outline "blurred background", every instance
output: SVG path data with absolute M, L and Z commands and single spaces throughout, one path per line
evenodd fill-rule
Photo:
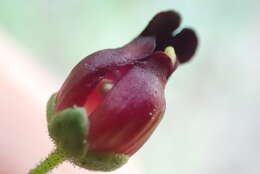
M 3 41 L 0 46 L 0 53 L 5 51 L 6 40 L 12 40 L 10 48 L 17 47 L 29 54 L 18 61 L 0 54 L 0 67 L 3 75 L 0 79 L 1 87 L 9 78 L 8 73 L 2 72 L 9 66 L 18 71 L 23 68 L 25 62 L 31 66 L 24 68 L 29 72 L 28 76 L 21 74 L 18 79 L 27 85 L 27 89 L 37 89 L 29 92 L 27 96 L 50 95 L 58 89 L 74 65 L 89 54 L 102 49 L 119 47 L 127 43 L 140 33 L 152 17 L 157 13 L 163 10 L 174 9 L 181 14 L 183 21 L 181 27 L 189 26 L 195 29 L 199 37 L 200 43 L 197 53 L 191 63 L 181 67 L 174 73 L 169 82 L 166 90 L 167 110 L 163 120 L 151 138 L 134 157 L 138 162 L 138 166 L 143 174 L 173 173 L 184 174 L 190 173 L 195 174 L 258 174 L 260 170 L 259 162 L 260 158 L 260 138 L 259 134 L 260 120 L 259 116 L 260 90 L 260 54 L 259 50 L 260 40 L 260 25 L 259 21 L 260 9 L 260 2 L 256 0 L 178 0 L 136 0 L 126 1 L 112 0 L 108 1 L 72 0 L 68 1 L 60 0 L 2 0 L 0 8 L 0 26 L 1 36 Z M 51 80 L 44 79 L 44 85 L 49 85 L 40 91 L 34 86 L 40 84 L 28 77 L 33 74 L 42 71 L 46 72 L 44 76 L 48 76 Z M 9 110 L 5 113 L 10 112 L 9 93 L 3 92 L 1 98 L 7 99 L 7 105 L 0 105 L 0 110 Z M 2 149 L 0 155 L 8 164 L 8 155 Z M 0 143 L 7 145 L 7 139 L 0 138 Z M 22 103 L 24 98 L 12 96 Z M 19 117 L 26 117 L 25 113 L 21 112 Z M 24 145 L 29 137 L 23 137 Z M 46 129 L 43 133 L 48 142 Z M 2 125 L 0 131 L 7 132 Z M 15 129 L 7 133 L 16 134 Z M 47 98 L 38 97 L 46 102 Z M 21 86 L 13 84 L 17 89 Z M 35 79 L 44 77 L 39 75 Z M 19 155 L 21 159 L 27 157 Z

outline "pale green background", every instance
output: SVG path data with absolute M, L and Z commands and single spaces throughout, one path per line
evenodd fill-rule
M 162 10 L 174 9 L 181 13 L 183 20 L 182 26 L 191 26 L 197 31 L 200 41 L 199 49 L 192 63 L 179 68 L 168 83 L 166 94 L 167 102 L 167 113 L 155 133 L 149 141 L 136 155 L 140 158 L 146 174 L 230 174 L 260 174 L 260 153 L 259 149 L 260 143 L 259 131 L 260 123 L 259 113 L 260 93 L 259 87 L 260 61 L 259 45 L 260 39 L 260 0 L 166 0 L 102 0 L 98 1 L 80 0 L 1 0 L 0 11 L 0 23 L 1 27 L 35 55 L 39 63 L 62 81 L 74 65 L 79 62 L 82 58 L 95 51 L 107 48 L 118 47 L 128 42 L 142 30 L 154 14 Z

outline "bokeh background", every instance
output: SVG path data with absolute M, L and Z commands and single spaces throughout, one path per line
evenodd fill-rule
M 163 120 L 151 138 L 135 156 L 138 161 L 138 165 L 144 174 L 172 173 L 185 174 L 258 174 L 260 170 L 259 162 L 260 158 L 260 138 L 259 134 L 260 122 L 259 114 L 260 92 L 260 25 L 259 21 L 260 11 L 260 0 L 254 0 L 154 0 L 133 0 L 129 1 L 111 0 L 92 1 L 88 0 L 1 0 L 0 11 L 0 30 L 5 38 L 11 38 L 13 42 L 32 56 L 26 62 L 32 62 L 48 73 L 55 82 L 45 81 L 57 91 L 72 68 L 76 64 L 84 57 L 95 51 L 107 48 L 115 48 L 127 43 L 133 38 L 139 34 L 154 15 L 163 10 L 173 9 L 179 12 L 183 19 L 181 27 L 189 26 L 195 29 L 199 37 L 200 43 L 197 53 L 192 62 L 179 68 L 170 79 L 166 90 L 167 110 Z M 29 86 L 37 85 L 26 76 L 21 75 L 20 80 L 27 82 Z M 0 56 L 2 66 L 8 66 L 9 56 Z M 17 69 L 22 68 L 19 62 L 14 62 L 10 59 L 9 65 Z M 30 95 L 37 95 L 47 92 L 43 91 L 31 90 Z M 0 106 L 0 110 L 10 110 L 10 104 Z M 0 79 L 1 87 L 8 78 L 8 72 L 5 77 Z M 1 93 L 8 103 L 10 93 Z M 23 102 L 23 98 L 16 96 L 18 101 Z M 0 158 L 5 153 L 0 149 Z M 7 132 L 2 125 L 0 131 Z M 22 112 L 19 117 L 27 118 Z M 5 51 L 2 45 L 0 52 Z M 28 137 L 24 137 L 24 145 Z M 4 155 L 7 162 L 8 155 Z M 0 143 L 4 143 L 1 137 Z M 16 130 L 12 130 L 14 135 Z

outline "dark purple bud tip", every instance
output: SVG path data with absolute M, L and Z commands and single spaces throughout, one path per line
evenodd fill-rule
M 173 11 L 165 11 L 167 12 L 162 12 L 158 14 L 153 18 L 145 29 L 140 35 L 141 36 L 151 36 L 155 37 L 156 41 L 156 46 L 155 50 L 164 50 L 166 46 L 170 46 L 174 47 L 177 55 L 177 58 L 180 63 L 184 63 L 189 61 L 191 59 L 195 52 L 198 44 L 198 40 L 196 35 L 194 31 L 191 29 L 187 28 L 183 29 L 179 34 L 173 35 L 173 32 L 179 27 L 181 20 L 181 18 L 178 13 L 177 13 Z
M 165 100 L 164 91 L 167 81 L 170 76 L 176 69 L 179 63 L 183 63 L 189 61 L 194 54 L 197 46 L 197 38 L 194 32 L 190 29 L 184 29 L 178 34 L 172 35 L 174 30 L 180 25 L 180 17 L 175 11 L 168 11 L 157 14 L 148 25 L 141 35 L 128 44 L 120 48 L 102 50 L 88 56 L 75 66 L 60 90 L 58 91 L 55 108 L 55 112 L 61 112 L 66 109 L 76 107 L 85 108 L 88 123 L 88 127 L 85 139 L 89 154 L 93 156 L 87 156 L 80 164 L 85 166 L 90 164 L 93 159 L 103 159 L 103 163 L 112 156 L 116 159 L 124 162 L 127 157 L 133 155 L 147 140 L 160 122 L 165 110 Z M 99 170 L 98 166 L 94 167 Z

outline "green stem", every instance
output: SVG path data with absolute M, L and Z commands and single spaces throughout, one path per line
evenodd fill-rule
M 40 164 L 37 165 L 34 169 L 30 170 L 29 174 L 45 174 L 52 170 L 53 169 L 64 161 L 65 161 L 65 158 L 63 154 L 60 150 L 57 149 L 55 150 L 50 154 L 48 156 L 45 160 L 41 161 Z

